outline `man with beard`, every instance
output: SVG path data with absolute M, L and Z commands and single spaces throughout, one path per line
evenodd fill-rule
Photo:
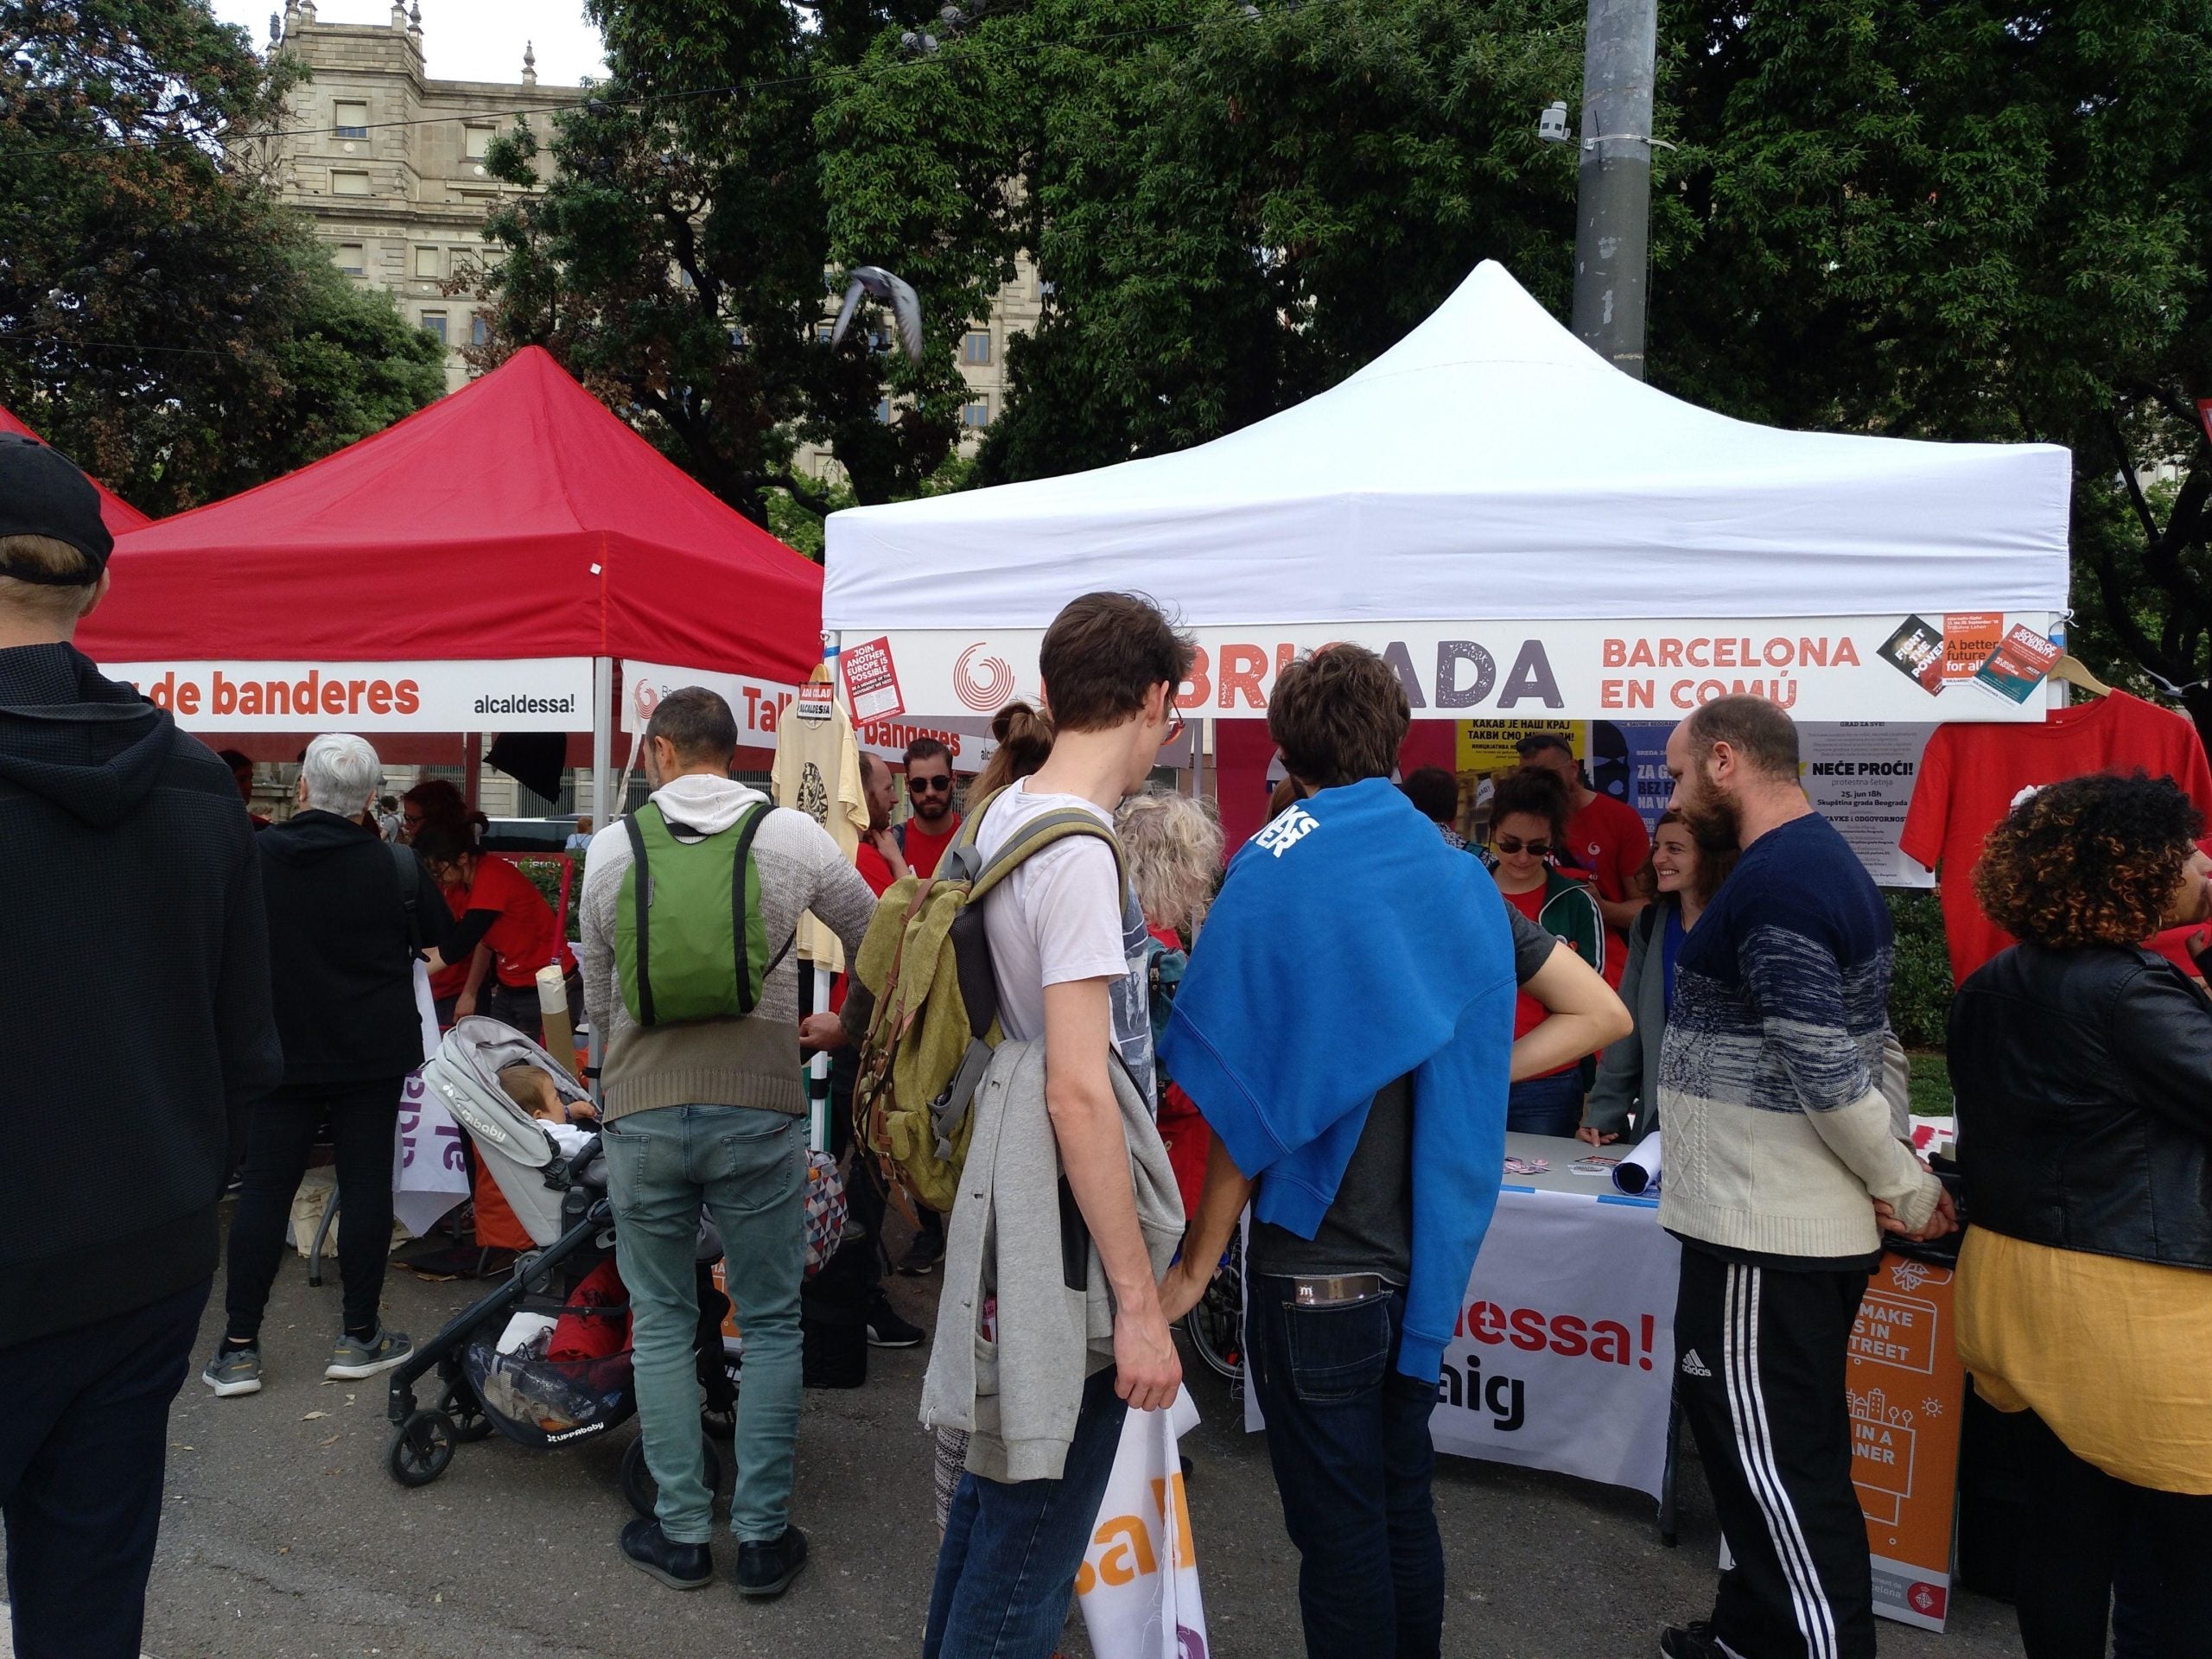
M 954 808 L 954 783 L 950 748 L 941 741 L 930 737 L 917 738 L 907 749 L 905 758 L 906 785 L 913 815 L 898 833 L 898 846 L 912 874 L 925 879 L 934 875 L 940 857 L 959 831 L 963 817 Z
M 1702 843 L 1741 846 L 1742 858 L 1683 944 L 1659 1072 L 1666 1163 L 1659 1220 L 1683 1244 L 1675 1325 L 1677 1390 L 1701 1452 L 1733 1565 L 1722 1576 L 1712 1618 L 1662 1632 L 1668 1659 L 1802 1654 L 1808 1659 L 1872 1659 L 1876 1650 L 1867 1541 L 1853 1485 L 1846 1384 L 1849 1335 L 1885 1231 L 1923 1240 L 1956 1227 L 1949 1198 L 1901 1141 L 1881 1085 L 1892 938 L 1887 911 L 1871 880 L 1836 830 L 1810 807 L 1799 784 L 1797 734 L 1787 714 L 1764 698 L 1732 696 L 1707 705 L 1675 728 L 1665 752 L 1678 808 Z

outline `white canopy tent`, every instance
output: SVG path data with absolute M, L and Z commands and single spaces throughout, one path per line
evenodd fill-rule
M 1946 444 L 1765 429 L 1694 407 L 1617 372 L 1568 334 L 1495 262 L 1484 262 L 1423 325 L 1331 391 L 1207 445 L 1074 475 L 837 513 L 828 520 L 824 626 L 841 642 L 855 701 L 920 716 L 986 711 L 1036 687 L 1041 630 L 1070 597 L 1100 588 L 1147 592 L 1170 606 L 1206 651 L 1185 701 L 1223 717 L 1261 710 L 1275 668 L 1297 651 L 1344 639 L 1384 649 L 1401 667 L 1422 717 L 1667 718 L 1727 690 L 1759 690 L 1813 720 L 2039 719 L 2041 699 L 2015 701 L 1961 671 L 1914 672 L 1952 618 L 1955 637 L 2022 626 L 2042 636 L 2067 606 L 2069 457 L 2060 447 Z

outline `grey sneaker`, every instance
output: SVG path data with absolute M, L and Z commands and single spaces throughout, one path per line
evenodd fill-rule
M 225 1344 L 219 1346 L 201 1373 L 201 1380 L 220 1398 L 259 1392 L 262 1387 L 260 1355 L 257 1347 L 236 1348 Z
M 412 1356 L 411 1339 L 404 1333 L 391 1332 L 380 1325 L 373 1339 L 365 1344 L 341 1332 L 325 1372 L 327 1380 L 360 1380 L 397 1367 Z

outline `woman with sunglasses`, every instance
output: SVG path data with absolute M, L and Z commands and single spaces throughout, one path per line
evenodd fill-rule
M 1508 774 L 1497 783 L 1492 805 L 1491 873 L 1505 900 L 1543 930 L 1565 942 L 1600 975 L 1605 969 L 1605 928 L 1596 899 L 1588 887 L 1551 867 L 1549 857 L 1563 839 L 1569 804 L 1560 780 L 1545 772 L 1522 769 Z M 1507 1130 L 1566 1138 L 1575 1135 L 1584 1107 L 1582 1068 L 1579 1061 L 1545 1075 L 1513 1083 L 1508 1095 Z M 1516 1040 L 1541 1023 L 1548 1013 L 1544 1005 L 1522 991 L 1516 1005 L 1515 1035 Z

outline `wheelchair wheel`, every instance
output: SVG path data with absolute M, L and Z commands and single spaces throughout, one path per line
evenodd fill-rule
M 645 1519 L 655 1518 L 658 1485 L 645 1461 L 644 1437 L 641 1433 L 625 1452 L 619 1478 L 624 1496 L 637 1515 Z M 722 1463 L 712 1442 L 703 1445 L 705 1480 L 711 1496 L 720 1489 Z
M 1219 1271 L 1202 1299 L 1183 1319 L 1184 1328 L 1201 1361 L 1218 1376 L 1233 1382 L 1240 1380 L 1243 1365 L 1243 1246 L 1241 1235 L 1232 1235 Z

